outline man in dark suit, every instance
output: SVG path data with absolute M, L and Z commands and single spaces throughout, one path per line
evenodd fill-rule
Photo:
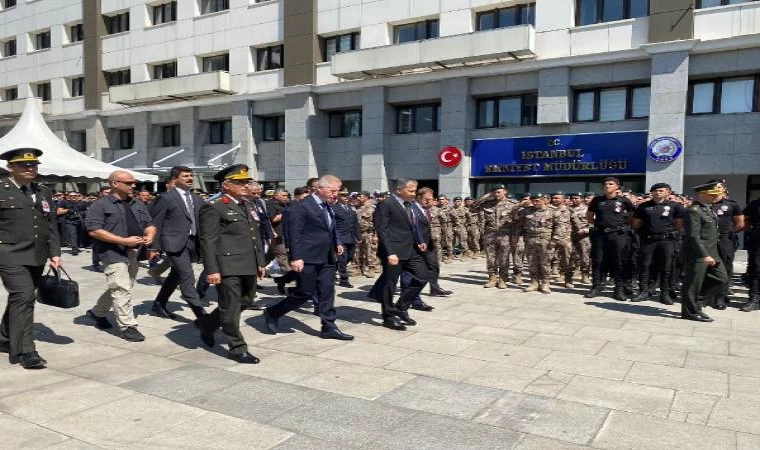
M 257 277 L 263 278 L 265 265 L 263 249 L 258 226 L 247 207 L 243 202 L 243 198 L 248 195 L 248 186 L 251 179 L 246 165 L 239 164 L 231 166 L 217 173 L 214 178 L 221 183 L 223 195 L 203 205 L 199 215 L 201 252 L 208 283 L 216 286 L 219 293 L 218 307 L 210 314 L 199 319 L 202 342 L 212 348 L 215 344 L 214 334 L 220 326 L 229 343 L 228 358 L 240 363 L 251 364 L 259 363 L 259 359 L 248 352 L 248 348 L 240 329 L 240 319 L 242 310 L 246 308 L 255 293 Z
M 380 293 L 383 321 L 383 326 L 396 330 L 405 330 L 407 325 L 416 325 L 415 321 L 409 316 L 408 311 L 413 299 L 418 295 L 431 276 L 424 255 L 427 248 L 427 243 L 414 206 L 418 184 L 416 180 L 408 179 L 401 179 L 396 182 L 395 192 L 379 206 L 375 214 L 375 224 L 379 241 L 378 251 L 385 277 Z M 399 277 L 404 270 L 413 277 L 409 287 L 403 291 L 397 302 L 394 305 L 393 297 Z
M 43 151 L 29 148 L 21 148 L 3 153 L 0 158 L 8 162 L 9 178 L 0 181 L 0 278 L 9 294 L 6 309 L 0 323 L 0 352 L 8 353 L 10 364 L 20 363 L 26 369 L 44 368 L 47 362 L 36 352 L 33 334 L 35 295 L 35 289 L 42 275 L 45 263 L 49 258 L 51 267 L 56 270 L 62 263 L 56 211 L 52 202 L 52 191 L 34 182 L 38 174 L 39 157 Z
M 287 219 L 287 234 L 291 269 L 299 274 L 300 279 L 295 290 L 282 301 L 266 309 L 264 315 L 267 332 L 276 335 L 279 318 L 306 302 L 316 293 L 318 299 L 315 312 L 321 319 L 321 338 L 326 339 L 350 340 L 354 337 L 340 331 L 335 324 L 336 314 L 334 307 L 336 256 L 343 254 L 344 249 L 337 236 L 336 219 L 330 206 L 335 203 L 341 184 L 340 178 L 330 175 L 325 175 L 318 179 L 316 190 L 309 196 L 289 208 Z
M 204 203 L 201 197 L 191 192 L 193 177 L 192 169 L 184 166 L 176 166 L 171 169 L 170 175 L 174 188 L 159 197 L 151 210 L 154 225 L 157 229 L 157 234 L 151 259 L 161 251 L 165 252 L 171 266 L 170 273 L 164 281 L 152 307 L 152 312 L 159 317 L 174 319 L 176 314 L 169 312 L 166 306 L 170 297 L 175 290 L 179 286 L 183 299 L 187 302 L 197 319 L 206 314 L 198 292 L 195 287 L 195 278 L 192 263 L 198 253 L 198 234 L 199 212 Z
M 356 248 L 356 244 L 361 241 L 361 235 L 359 231 L 357 211 L 349 204 L 349 194 L 348 189 L 344 188 L 339 192 L 337 201 L 332 207 L 336 221 L 336 226 L 338 239 L 343 245 L 344 251 L 337 259 L 338 271 L 340 278 L 339 286 L 349 288 L 353 288 L 349 280 L 347 265 L 352 259 Z

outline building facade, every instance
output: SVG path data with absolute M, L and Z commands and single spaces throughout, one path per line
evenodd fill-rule
M 496 183 L 507 183 L 514 192 L 597 189 L 602 175 L 615 174 L 636 191 L 663 180 L 679 191 L 707 177 L 725 177 L 738 201 L 760 194 L 760 0 L 219 0 L 0 0 L 0 129 L 12 127 L 25 97 L 39 96 L 51 127 L 74 148 L 126 168 L 162 173 L 172 165 L 185 164 L 206 175 L 225 164 L 247 163 L 267 185 L 301 186 L 308 177 L 332 172 L 352 190 L 385 190 L 393 178 L 413 177 L 447 195 L 480 194 Z M 666 154 L 682 143 L 682 153 L 664 163 L 648 156 L 648 144 L 667 137 Z M 440 149 L 453 147 L 462 153 L 458 165 L 440 164 Z

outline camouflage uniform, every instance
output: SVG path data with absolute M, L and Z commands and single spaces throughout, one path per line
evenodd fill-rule
M 556 218 L 557 219 L 555 236 L 557 241 L 554 250 L 553 250 L 560 274 L 564 275 L 565 287 L 572 288 L 573 269 L 572 264 L 572 223 L 573 211 L 568 207 L 564 205 L 554 209 Z
M 452 208 L 446 206 L 444 207 L 439 207 L 439 219 L 441 226 L 441 245 L 440 249 L 446 252 L 445 262 L 450 262 L 453 256 L 453 232 L 452 221 L 454 218 L 452 212 Z
M 467 234 L 467 245 L 471 257 L 477 257 L 481 250 L 480 241 L 481 237 L 480 228 L 480 216 L 479 211 L 467 208 L 465 218 L 465 226 Z
M 523 285 L 522 276 L 525 258 L 525 245 L 524 238 L 521 233 L 517 233 L 518 235 L 511 249 L 512 265 L 512 281 L 519 286 Z M 518 206 L 518 212 L 526 207 Z
M 461 251 L 461 259 L 465 259 L 469 256 L 472 256 L 469 250 L 468 241 L 467 223 L 468 209 L 463 206 L 452 208 L 452 219 L 453 233 L 456 239 L 456 241 Z
M 377 238 L 375 234 L 374 217 L 375 206 L 371 204 L 367 204 L 360 207 L 357 211 L 360 232 L 361 234 L 361 243 L 357 244 L 357 252 L 358 266 L 365 276 L 370 278 L 375 276 L 375 272 L 379 263 L 377 256 Z
M 550 293 L 549 278 L 551 272 L 550 261 L 551 252 L 550 244 L 555 237 L 557 225 L 557 211 L 549 208 L 539 209 L 535 207 L 527 207 L 518 212 L 518 228 L 525 241 L 525 252 L 528 262 L 531 284 L 525 291 L 529 292 L 539 290 L 545 293 Z
M 483 213 L 485 234 L 484 235 L 484 244 L 487 268 L 489 275 L 489 280 L 484 287 L 494 287 L 505 288 L 509 275 L 509 258 L 512 239 L 515 231 L 514 226 L 518 204 L 509 198 L 499 202 L 481 200 L 485 203 L 478 202 L 478 206 Z
M 439 262 L 442 261 L 442 252 L 441 248 L 442 242 L 442 228 L 440 218 L 441 210 L 436 206 L 432 206 L 429 210 L 430 217 L 431 239 L 436 252 L 437 252 L 437 258 Z
M 589 224 L 586 215 L 588 210 L 588 206 L 584 204 L 577 207 L 571 207 L 573 213 L 571 222 L 572 228 L 573 254 L 571 259 L 572 267 L 580 270 L 583 283 L 588 283 L 591 269 L 591 260 L 590 256 L 591 246 L 589 235 Z

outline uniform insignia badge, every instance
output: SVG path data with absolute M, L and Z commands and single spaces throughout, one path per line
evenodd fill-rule
M 225 196 L 222 197 L 222 202 L 225 204 L 229 204 L 231 203 L 230 199 Z
M 46 201 L 48 200 L 42 200 L 41 203 L 43 210 L 45 213 L 49 213 L 51 211 L 50 204 Z
M 729 207 L 727 205 L 723 205 L 722 207 L 721 205 L 721 210 L 724 211 L 728 211 Z

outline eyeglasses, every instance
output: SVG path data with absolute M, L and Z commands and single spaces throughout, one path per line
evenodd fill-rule
M 241 186 L 245 186 L 249 184 L 249 181 L 243 180 L 235 180 L 227 179 L 229 180 L 224 180 L 228 183 L 234 185 Z
M 115 180 L 113 181 L 118 182 L 127 185 L 135 186 L 138 183 L 134 180 L 129 181 L 131 180 L 126 181 L 120 180 Z

